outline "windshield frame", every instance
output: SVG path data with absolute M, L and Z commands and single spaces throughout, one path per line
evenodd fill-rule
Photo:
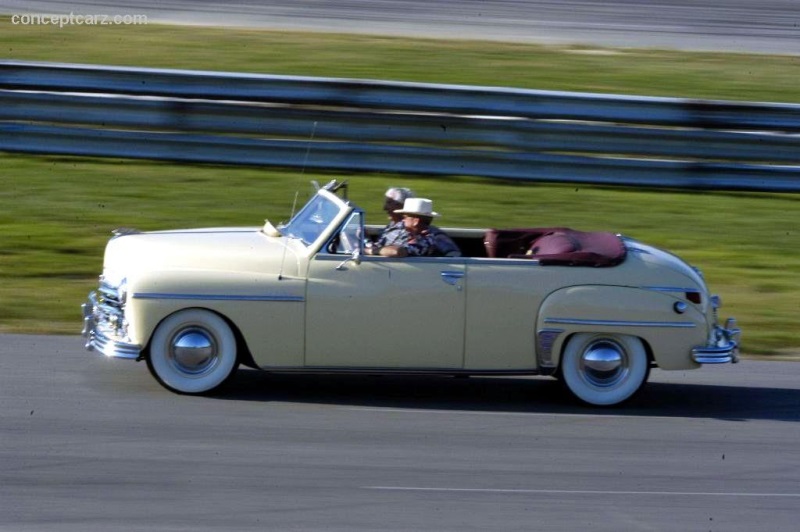
M 328 240 L 332 231 L 338 229 L 343 219 L 352 211 L 353 205 L 325 189 L 319 189 L 290 221 L 279 227 L 280 232 L 285 236 L 302 242 L 306 247 L 312 247 L 315 243 Z

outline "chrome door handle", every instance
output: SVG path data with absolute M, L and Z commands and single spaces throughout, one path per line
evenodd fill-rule
M 457 286 L 458 281 L 464 277 L 464 272 L 458 271 L 442 271 L 440 275 L 442 280 L 446 283 L 452 286 Z

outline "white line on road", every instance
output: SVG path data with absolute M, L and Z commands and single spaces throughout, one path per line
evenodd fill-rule
M 490 493 L 531 494 L 584 495 L 621 495 L 625 496 L 636 495 L 661 496 L 725 497 L 782 498 L 800 498 L 800 493 L 757 493 L 735 492 L 686 492 L 664 491 L 614 491 L 592 490 L 556 490 L 534 489 L 504 489 L 482 488 L 454 488 L 432 487 L 376 486 L 366 486 L 361 489 L 389 491 L 447 492 Z

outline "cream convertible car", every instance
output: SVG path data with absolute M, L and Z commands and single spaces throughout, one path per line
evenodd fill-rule
M 83 307 L 87 347 L 111 357 L 145 360 L 156 379 L 172 391 L 189 394 L 210 392 L 229 378 L 240 363 L 272 372 L 344 372 L 464 375 L 546 375 L 558 377 L 579 400 L 596 405 L 614 405 L 632 397 L 646 382 L 652 365 L 669 371 L 737 361 L 737 330 L 732 319 L 723 326 L 717 324 L 718 297 L 710 295 L 700 273 L 673 255 L 634 240 L 607 233 L 585 233 L 563 228 L 499 230 L 448 229 L 463 253 L 454 257 L 391 258 L 363 255 L 364 241 L 380 228 L 364 226 L 364 211 L 346 199 L 346 186 L 333 182 L 320 189 L 287 224 L 279 227 L 212 229 L 152 232 L 120 231 L 108 242 L 100 285 Z

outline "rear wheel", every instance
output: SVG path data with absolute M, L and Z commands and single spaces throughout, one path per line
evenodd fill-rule
M 565 349 L 561 360 L 560 371 L 563 382 L 569 391 L 580 400 L 589 404 L 603 406 L 619 404 L 629 399 L 641 389 L 649 375 L 649 360 L 642 341 L 635 336 L 600 333 L 580 333 L 571 337 Z
M 169 389 L 183 394 L 199 394 L 211 391 L 225 382 L 233 373 L 238 365 L 236 338 L 227 322 L 215 313 L 200 309 L 187 309 L 171 315 L 159 324 L 152 338 L 148 360 L 148 366 L 151 372 L 160 383 Z

